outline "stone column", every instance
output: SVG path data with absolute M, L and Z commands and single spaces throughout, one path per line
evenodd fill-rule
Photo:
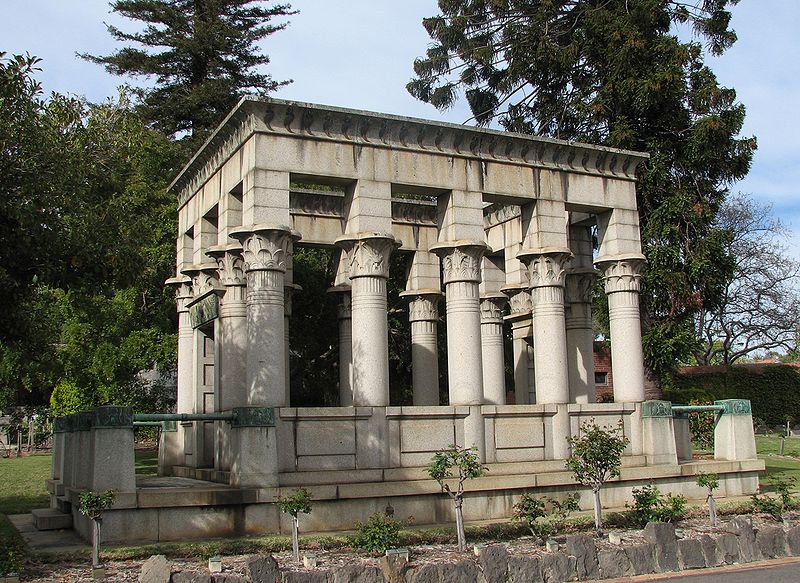
M 527 404 L 535 402 L 531 395 L 535 388 L 530 355 L 532 333 L 531 296 L 527 286 L 516 285 L 504 286 L 501 291 L 509 298 L 510 314 L 504 318 L 511 323 L 512 337 L 514 385 L 515 389 L 515 404 Z
M 409 319 L 411 326 L 411 342 L 413 401 L 413 406 L 439 406 L 439 398 L 438 340 L 437 336 L 438 324 L 438 303 L 442 296 L 441 292 L 434 290 L 410 290 L 399 295 L 409 299 Z
M 720 405 L 724 408 L 715 426 L 714 439 L 714 460 L 748 460 L 757 458 L 751 406 L 750 400 L 730 399 L 726 400 L 715 401 L 715 405 Z
M 175 289 L 178 318 L 177 363 L 177 394 L 176 413 L 193 413 L 194 395 L 194 372 L 193 367 L 194 333 L 189 316 L 188 304 L 192 301 L 191 278 L 182 275 L 168 279 L 165 283 Z M 185 444 L 191 443 L 192 438 L 191 434 L 192 426 L 190 422 L 189 424 L 178 424 L 178 429 L 174 437 L 177 441 L 180 452 L 178 463 L 187 466 L 187 460 L 185 454 Z M 189 450 L 190 458 L 193 450 Z
M 243 249 L 244 269 L 247 279 L 246 309 L 247 313 L 246 403 L 247 407 L 280 407 L 286 405 L 286 371 L 284 323 L 284 276 L 287 258 L 292 252 L 294 242 L 300 238 L 299 234 L 286 227 L 270 225 L 257 225 L 250 227 L 238 229 L 231 232 L 230 236 L 240 241 Z
M 592 323 L 592 292 L 596 273 L 594 269 L 569 269 L 566 276 L 566 306 L 565 315 L 569 392 L 569 401 L 573 403 L 592 403 L 596 401 L 594 378 L 594 368 L 593 355 L 594 335 Z
M 339 359 L 339 405 L 343 407 L 353 407 L 353 390 L 352 325 L 351 292 L 348 285 L 337 285 L 328 289 L 328 293 L 337 293 L 339 297 L 339 304 L 337 308 L 337 312 L 339 335 L 338 339 Z
M 133 423 L 133 409 L 126 407 L 106 406 L 97 408 L 91 413 L 91 446 L 86 452 L 91 458 L 91 478 L 87 487 L 97 492 L 112 490 L 119 492 L 136 492 Z
M 640 402 L 645 401 L 643 355 L 639 302 L 640 277 L 646 261 L 642 255 L 630 255 L 610 258 L 598 258 L 595 264 L 602 270 L 605 282 L 605 292 L 608 298 L 611 345 L 612 369 L 614 385 L 614 401 L 619 402 Z
M 390 233 L 370 233 L 343 236 L 335 242 L 347 252 L 351 285 L 353 389 L 353 405 L 358 406 L 389 406 L 388 335 L 386 282 L 389 274 L 389 256 L 399 244 Z
M 565 267 L 572 255 L 568 249 L 547 248 L 539 250 L 524 250 L 517 256 L 527 267 L 532 299 L 536 390 L 536 403 L 569 403 L 569 389 L 566 348 L 566 335 L 564 301 Z
M 678 459 L 672 409 L 669 401 L 653 401 L 646 401 L 636 407 L 642 407 L 642 438 L 641 451 L 646 457 L 647 465 L 678 464 Z M 636 444 L 630 444 L 635 449 Z
M 500 293 L 482 295 L 480 304 L 481 320 L 481 340 L 484 402 L 488 404 L 501 405 L 506 404 L 503 334 L 503 310 L 508 299 L 504 294 Z
M 430 250 L 438 255 L 442 260 L 447 312 L 447 333 L 449 400 L 451 406 L 470 405 L 470 415 L 464 419 L 464 447 L 477 447 L 481 461 L 485 461 L 485 429 L 480 407 L 484 403 L 483 386 L 483 374 L 481 344 L 479 283 L 481 279 L 481 258 L 488 248 L 483 241 L 462 240 L 434 245 Z

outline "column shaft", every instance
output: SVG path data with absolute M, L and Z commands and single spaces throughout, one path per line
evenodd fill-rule
M 593 269 L 579 271 L 571 270 L 566 277 L 566 306 L 565 319 L 570 403 L 592 403 L 596 401 L 594 379 L 593 345 L 594 337 L 592 322 L 591 295 L 595 274 Z
M 341 295 L 341 302 L 338 307 L 339 345 L 339 405 L 348 407 L 353 405 L 353 372 L 352 327 L 351 297 L 349 289 Z
M 434 406 L 439 405 L 439 379 L 438 356 L 438 309 L 437 305 L 441 296 L 441 292 L 423 293 L 417 290 L 412 290 L 401 294 L 410 298 L 409 309 L 409 318 L 411 325 L 411 346 L 412 368 L 413 402 L 414 406 Z
M 507 299 L 504 295 L 499 294 L 495 296 L 486 297 L 481 300 L 481 338 L 484 403 L 502 405 L 506 403 L 503 333 L 503 316 L 502 311 Z

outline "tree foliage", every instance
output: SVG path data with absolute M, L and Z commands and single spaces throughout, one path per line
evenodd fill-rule
M 727 8 L 739 0 L 603 0 L 439 0 L 440 15 L 423 20 L 432 41 L 425 57 L 414 62 L 416 76 L 407 86 L 412 95 L 441 109 L 451 107 L 463 92 L 478 125 L 497 123 L 507 130 L 649 152 L 652 156 L 641 168 L 637 190 L 644 251 L 648 261 L 642 292 L 647 367 L 659 375 L 690 354 L 695 345 L 691 318 L 701 308 L 717 305 L 723 285 L 733 268 L 726 246 L 726 234 L 714 222 L 730 183 L 747 175 L 756 140 L 739 136 L 745 113 L 733 90 L 719 85 L 713 72 L 704 62 L 703 41 L 708 51 L 719 55 L 735 41 Z M 677 26 L 692 26 L 695 41 L 682 41 L 674 32 Z
M 232 108 L 245 92 L 264 95 L 291 81 L 274 81 L 269 74 L 258 72 L 258 68 L 269 63 L 269 57 L 257 50 L 257 44 L 267 36 L 285 28 L 288 23 L 272 24 L 273 19 L 294 14 L 288 4 L 269 5 L 259 0 L 116 0 L 110 3 L 112 9 L 126 18 L 140 22 L 142 29 L 129 33 L 111 25 L 106 26 L 115 39 L 129 45 L 106 56 L 80 55 L 86 59 L 105 66 L 108 71 L 117 75 L 131 75 L 155 80 L 155 86 L 138 89 L 145 116 L 167 136 L 189 131 L 194 145 L 198 145 Z
M 797 288 L 800 277 L 800 263 L 790 258 L 785 244 L 788 234 L 783 224 L 772 216 L 771 206 L 758 203 L 741 194 L 725 202 L 718 213 L 716 224 L 729 233 L 731 251 L 735 264 L 733 275 L 726 281 L 719 303 L 711 308 L 701 310 L 695 317 L 696 332 L 702 342 L 695 354 L 696 362 L 702 365 L 719 364 L 730 365 L 745 357 L 774 350 L 793 351 L 797 345 L 797 333 L 800 322 L 800 295 Z

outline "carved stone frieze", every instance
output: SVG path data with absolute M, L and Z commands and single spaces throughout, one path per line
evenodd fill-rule
M 229 235 L 241 242 L 242 247 L 243 267 L 245 272 L 256 271 L 278 271 L 285 272 L 289 263 L 291 254 L 293 250 L 293 242 L 299 239 L 300 235 L 287 227 L 277 226 L 258 225 L 252 227 L 234 230 Z
M 481 277 L 482 258 L 488 248 L 485 243 L 476 241 L 459 241 L 436 244 L 429 249 L 441 258 L 443 273 L 443 284 L 447 284 L 462 281 L 480 283 Z
M 246 278 L 244 270 L 244 260 L 242 254 L 242 247 L 239 245 L 229 245 L 227 246 L 219 246 L 210 248 L 206 254 L 214 259 L 217 264 L 218 275 L 220 284 L 226 286 L 242 286 L 246 285 Z
M 539 250 L 522 250 L 516 257 L 526 265 L 530 288 L 549 287 L 563 287 L 565 283 L 566 269 L 572 254 L 568 249 L 543 249 Z
M 604 279 L 604 285 L 606 294 L 625 291 L 631 291 L 638 292 L 640 289 L 640 282 L 643 269 L 646 263 L 644 256 L 632 256 L 628 257 L 612 258 L 606 259 L 600 258 L 595 263 L 598 268 L 602 271 Z
M 372 277 L 389 278 L 389 258 L 392 252 L 399 246 L 399 242 L 394 239 L 390 234 L 378 233 L 365 233 L 357 235 L 346 235 L 336 240 L 336 244 L 343 248 L 347 255 L 348 270 L 350 279 L 361 277 Z
M 567 271 L 565 283 L 565 301 L 568 303 L 591 303 L 594 284 L 598 273 L 593 269 L 571 269 Z

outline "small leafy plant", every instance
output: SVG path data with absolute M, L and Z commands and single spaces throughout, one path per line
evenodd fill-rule
M 311 512 L 311 497 L 308 491 L 304 488 L 299 488 L 293 494 L 282 497 L 277 497 L 275 503 L 282 512 L 290 515 L 292 520 L 292 537 L 293 555 L 296 562 L 300 562 L 299 547 L 299 514 L 303 513 L 307 514 Z
M 93 532 L 92 539 L 93 547 L 92 560 L 94 569 L 102 567 L 99 556 L 100 548 L 100 524 L 102 520 L 102 513 L 113 505 L 115 498 L 115 493 L 111 490 L 101 493 L 88 490 L 80 493 L 79 500 L 79 509 L 80 513 L 88 517 L 93 522 Z
M 782 520 L 783 512 L 796 504 L 791 492 L 797 481 L 793 479 L 773 478 L 769 484 L 774 490 L 778 498 L 765 494 L 753 494 L 751 497 L 752 504 L 754 511 L 770 515 L 777 520 Z
M 462 512 L 464 484 L 466 480 L 481 477 L 487 470 L 480 462 L 476 448 L 463 448 L 452 444 L 446 448 L 435 453 L 431 462 L 428 467 L 428 474 L 439 483 L 441 489 L 451 497 L 455 506 L 457 534 L 459 551 L 466 551 L 467 546 Z M 454 490 L 447 481 L 450 477 L 457 480 Z
M 632 492 L 634 504 L 628 515 L 636 525 L 642 526 L 649 522 L 670 522 L 680 519 L 685 513 L 687 499 L 680 495 L 676 496 L 669 493 L 663 496 L 658 487 L 651 483 L 641 488 L 634 488 Z
M 525 522 L 532 534 L 543 542 L 551 535 L 563 528 L 565 522 L 570 513 L 579 510 L 578 494 L 574 492 L 561 501 L 548 497 L 538 498 L 526 492 L 514 506 L 514 513 L 512 517 L 512 522 Z
M 709 517 L 711 526 L 717 526 L 717 521 L 716 502 L 714 496 L 714 491 L 719 485 L 719 478 L 717 474 L 713 473 L 702 473 L 697 476 L 697 485 L 707 489 L 707 501 L 709 509 Z
M 622 434 L 622 425 L 614 429 L 604 429 L 592 421 L 581 424 L 580 435 L 567 438 L 572 451 L 566 462 L 566 468 L 572 471 L 577 482 L 592 489 L 594 510 L 595 528 L 598 535 L 602 533 L 602 524 L 600 490 L 605 482 L 620 475 L 621 457 L 630 440 Z
M 353 547 L 365 550 L 372 553 L 382 553 L 391 548 L 395 548 L 399 546 L 399 535 L 401 524 L 394 519 L 382 513 L 376 513 L 369 516 L 366 523 L 356 523 L 356 534 L 350 537 L 350 543 Z

